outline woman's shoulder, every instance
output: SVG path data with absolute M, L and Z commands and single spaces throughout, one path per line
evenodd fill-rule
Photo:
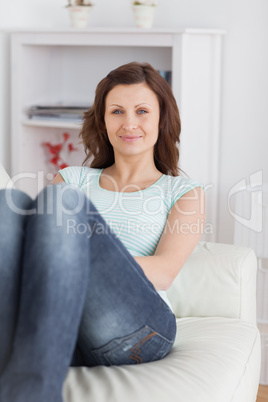
M 199 186 L 203 187 L 202 183 L 194 179 L 180 175 L 178 176 L 165 175 L 165 184 L 174 189 L 184 187 L 194 187 Z
M 172 205 L 181 197 L 185 194 L 191 190 L 195 188 L 200 187 L 204 188 L 204 187 L 200 182 L 188 177 L 181 176 L 175 176 L 167 175 L 165 178 L 165 184 L 167 188 L 167 192 L 168 192 L 171 198 Z
M 204 186 L 200 182 L 192 178 L 180 175 L 178 176 L 168 176 L 171 181 L 174 187 L 175 186 L 180 186 L 187 185 L 192 186 L 190 185 L 195 185 Z
M 63 178 L 66 183 L 78 185 L 80 187 L 91 181 L 93 177 L 100 174 L 100 173 L 102 169 L 91 168 L 87 166 L 69 166 L 59 171 L 59 172 Z

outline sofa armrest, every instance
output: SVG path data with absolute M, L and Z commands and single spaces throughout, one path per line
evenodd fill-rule
M 195 316 L 204 317 L 217 316 L 234 318 L 238 318 L 256 324 L 256 288 L 257 260 L 255 254 L 252 249 L 232 245 L 204 242 L 200 242 L 174 281 L 167 294 L 177 318 Z
M 0 189 L 8 188 L 9 187 L 13 187 L 12 182 L 10 179 L 10 178 L 4 168 L 0 162 Z

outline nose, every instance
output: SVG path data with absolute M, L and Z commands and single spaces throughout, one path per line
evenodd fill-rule
M 124 130 L 135 130 L 138 126 L 138 120 L 136 115 L 134 114 L 126 114 L 124 117 L 123 125 L 122 125 Z

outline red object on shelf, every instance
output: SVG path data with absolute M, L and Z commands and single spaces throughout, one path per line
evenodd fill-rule
M 61 143 L 56 144 L 52 144 L 49 142 L 45 142 L 41 144 L 46 147 L 52 156 L 49 160 L 50 163 L 55 166 L 57 170 L 59 170 L 69 166 L 63 159 L 62 160 L 61 153 L 66 145 L 69 153 L 76 151 L 77 151 L 77 147 L 74 147 L 73 143 L 67 143 L 70 137 L 69 133 L 66 132 L 62 134 L 63 138 L 63 139 Z

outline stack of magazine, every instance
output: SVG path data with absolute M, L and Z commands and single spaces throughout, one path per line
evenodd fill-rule
M 75 122 L 79 123 L 83 121 L 83 114 L 91 107 L 88 105 L 64 105 L 60 104 L 50 105 L 34 105 L 28 108 L 26 111 L 27 114 L 30 119 L 39 120 L 57 120 Z

